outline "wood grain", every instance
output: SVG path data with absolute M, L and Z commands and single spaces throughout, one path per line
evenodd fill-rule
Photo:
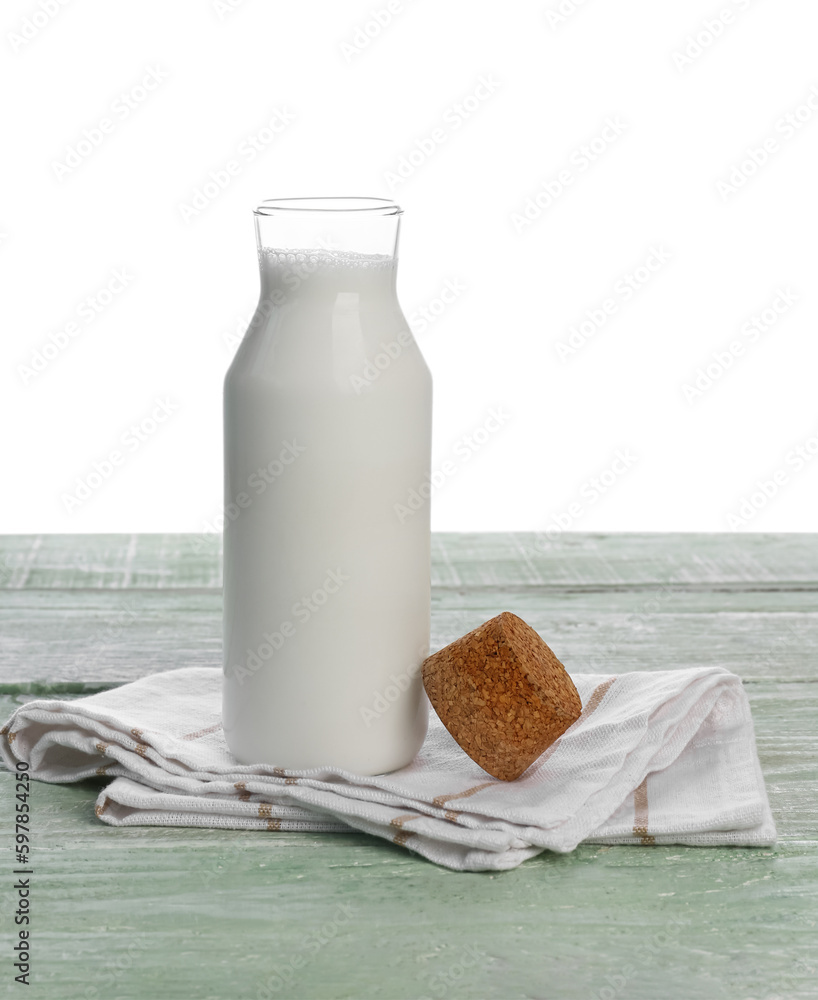
M 818 684 L 818 538 L 804 535 L 565 535 L 549 546 L 531 535 L 435 536 L 433 627 L 435 649 L 502 610 L 513 610 L 536 628 L 571 671 L 666 668 L 718 662 L 743 676 L 752 705 L 762 765 L 781 838 L 772 850 L 583 846 L 569 856 L 542 855 L 509 872 L 464 874 L 438 868 L 399 847 L 362 835 L 106 827 L 92 815 L 98 784 L 33 785 L 35 946 L 33 997 L 168 998 L 374 998 L 558 998 L 636 1000 L 734 998 L 765 1000 L 817 997 L 815 939 L 818 916 Z M 220 623 L 218 539 L 179 536 L 15 536 L 0 540 L 1 715 L 35 694 L 94 690 L 163 669 L 192 664 L 219 665 Z M 0 846 L 11 848 L 14 816 L 7 807 L 0 822 Z M 21 995 L 7 964 L 0 995 Z
M 564 533 L 552 539 L 537 533 L 435 534 L 432 549 L 432 581 L 435 586 L 501 587 L 518 584 L 546 587 L 650 586 L 663 583 L 687 584 L 701 588 L 729 585 L 734 590 L 745 584 L 753 588 L 818 589 L 817 546 L 813 534 L 594 534 Z M 220 584 L 221 535 L 177 535 L 4 535 L 0 556 L 0 588 L 15 589 L 114 589 L 218 588 Z

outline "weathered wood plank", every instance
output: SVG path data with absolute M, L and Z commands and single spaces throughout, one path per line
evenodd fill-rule
M 729 592 L 716 594 L 680 591 L 588 591 L 542 594 L 535 588 L 493 590 L 436 588 L 433 595 L 432 648 L 439 648 L 503 610 L 514 611 L 536 628 L 573 672 L 611 672 L 708 664 L 722 665 L 744 677 L 815 678 L 818 659 L 818 595 L 808 591 Z M 5 591 L 0 606 L 0 690 L 20 690 L 19 685 L 71 685 L 81 682 L 98 688 L 131 680 L 149 673 L 191 665 L 221 665 L 221 594 L 217 591 L 57 590 Z
M 563 532 L 550 539 L 543 533 L 442 534 L 438 536 L 435 584 L 490 586 L 523 584 L 553 586 L 650 586 L 663 583 L 704 584 L 711 586 L 759 584 L 814 584 L 818 575 L 818 534 L 647 534 L 596 534 Z
M 118 535 L 26 535 L 0 536 L 0 589 L 74 588 L 99 588 L 117 590 L 137 588 L 197 587 L 218 588 L 221 584 L 221 536 L 214 534 Z
M 604 534 L 564 533 L 552 538 L 536 533 L 440 533 L 433 537 L 433 585 L 472 587 L 530 585 L 561 587 L 572 585 L 589 587 L 648 586 L 665 583 L 717 586 L 818 586 L 818 534 Z M 195 587 L 217 588 L 220 584 L 221 536 L 213 534 L 165 535 L 21 535 L 0 537 L 0 588 L 104 588 L 109 589 Z

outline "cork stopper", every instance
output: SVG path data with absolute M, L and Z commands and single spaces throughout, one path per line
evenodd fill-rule
M 422 667 L 423 682 L 431 703 L 449 732 L 465 752 L 493 777 L 508 781 L 516 779 L 560 736 L 578 719 L 581 712 L 581 700 L 565 668 L 538 634 L 520 618 L 509 612 L 503 612 L 426 659 Z

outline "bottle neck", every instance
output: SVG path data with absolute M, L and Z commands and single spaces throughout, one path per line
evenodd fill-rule
M 361 254 L 353 252 L 339 253 L 311 250 L 287 250 L 268 247 L 259 247 L 261 295 L 273 305 L 283 305 L 288 302 L 307 301 L 329 305 L 343 304 L 341 297 L 347 297 L 347 304 L 355 306 L 363 299 L 377 298 L 387 299 L 396 297 L 396 258 L 384 255 Z
M 395 296 L 397 253 L 401 210 L 393 203 L 375 198 L 303 198 L 274 200 L 262 203 L 255 213 L 262 296 L 281 303 L 296 300 L 336 300 L 338 295 Z

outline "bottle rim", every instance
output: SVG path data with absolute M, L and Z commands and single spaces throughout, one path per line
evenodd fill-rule
M 402 209 L 391 200 L 377 197 L 341 196 L 318 196 L 308 197 L 267 199 L 261 202 L 254 210 L 256 216 L 269 216 L 284 212 L 326 212 L 356 214 L 363 213 L 370 217 L 374 215 L 393 216 L 402 214 Z

